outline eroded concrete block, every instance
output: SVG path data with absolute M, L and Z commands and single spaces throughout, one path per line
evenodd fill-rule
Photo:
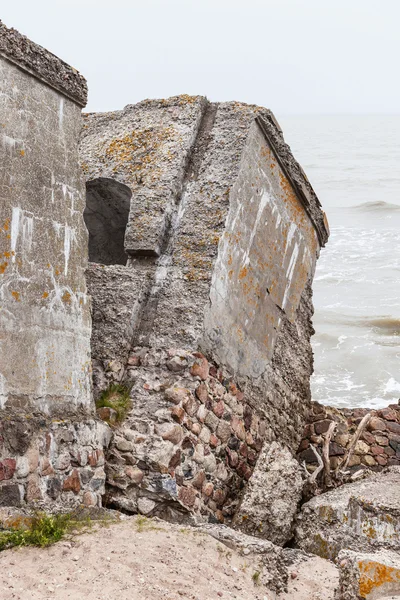
M 131 348 L 134 333 L 135 321 L 143 303 L 149 275 L 144 271 L 129 269 L 116 265 L 107 266 L 89 263 L 87 274 L 88 290 L 92 297 L 92 317 L 95 325 L 93 329 L 91 343 L 92 355 L 105 363 L 112 361 L 118 361 L 124 366 L 127 362 L 129 352 Z
M 238 510 L 234 518 L 234 525 L 240 529 L 251 535 L 267 539 L 276 544 L 283 545 L 292 538 L 294 520 L 302 494 L 303 480 L 300 466 L 289 450 L 276 442 L 264 446 L 257 461 L 255 469 L 249 480 Z
M 345 485 L 335 490 L 315 497 L 303 505 L 296 530 L 297 544 L 304 550 L 326 558 L 335 558 L 342 549 L 351 549 L 357 551 L 371 551 L 381 547 L 400 550 L 400 498 L 398 493 L 400 484 L 400 467 L 390 467 L 384 472 L 372 474 L 363 480 Z
M 182 191 L 182 181 L 205 107 L 205 98 L 182 96 L 164 100 L 147 100 L 112 113 L 86 114 L 81 145 L 81 152 L 85 174 L 92 186 L 98 178 L 126 185 L 132 194 L 129 219 L 126 223 L 125 247 L 128 254 L 137 255 L 159 256 L 165 244 L 177 197 Z M 99 199 L 99 203 L 107 203 L 106 190 Z

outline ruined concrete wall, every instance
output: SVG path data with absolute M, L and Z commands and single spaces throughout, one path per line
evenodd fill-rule
M 130 216 L 126 231 L 125 246 L 128 254 L 156 256 L 160 255 L 168 236 L 177 196 L 182 191 L 182 183 L 190 152 L 195 139 L 206 101 L 200 97 L 181 97 L 173 99 L 144 101 L 135 105 L 129 105 L 122 110 L 111 113 L 86 114 L 81 144 L 81 152 L 84 172 L 88 181 L 104 178 L 113 180 L 128 186 L 132 193 Z
M 49 413 L 66 414 L 80 405 L 88 406 L 90 402 L 90 312 L 84 275 L 87 252 L 87 235 L 82 216 L 85 202 L 84 188 L 78 163 L 77 144 L 81 123 L 80 106 L 0 55 L 1 82 L 0 121 L 2 125 L 0 180 L 1 202 L 0 212 L 1 236 L 1 345 L 0 362 L 2 407 L 37 408 Z
M 84 463 L 64 460 L 63 465 L 58 467 L 61 445 L 52 441 L 65 429 L 71 452 L 89 445 L 94 451 L 102 446 L 96 430 L 108 428 L 93 421 L 90 344 L 91 325 L 89 299 L 86 292 L 85 274 L 88 238 L 83 219 L 85 200 L 84 184 L 78 160 L 78 139 L 81 127 L 81 107 L 86 101 L 86 82 L 76 71 L 42 48 L 0 23 L 0 298 L 0 423 L 2 427 L 0 438 L 0 503 L 53 502 L 68 486 L 67 480 L 74 473 L 79 482 L 79 470 Z M 77 503 L 82 499 L 83 487 L 76 480 L 72 495 Z M 92 433 L 81 440 L 80 431 L 87 426 Z M 20 438 L 29 431 L 29 439 L 20 444 Z M 100 492 L 95 492 L 95 503 L 100 503 Z
M 309 379 L 312 371 L 311 283 L 320 246 L 325 243 L 328 233 L 317 198 L 288 149 L 272 114 L 267 109 L 235 103 L 212 104 L 201 98 L 178 97 L 163 101 L 145 101 L 117 113 L 87 116 L 81 149 L 82 159 L 89 183 L 106 176 L 132 188 L 132 201 L 124 246 L 129 258 L 126 267 L 107 266 L 100 280 L 95 274 L 101 267 L 89 269 L 90 291 L 102 316 L 94 316 L 94 358 L 101 382 L 124 379 L 132 388 L 133 408 L 110 452 L 108 498 L 113 505 L 154 515 L 174 509 L 230 518 L 263 443 L 278 439 L 294 452 L 298 446 L 310 403 Z M 118 327 L 106 350 L 95 341 L 112 332 L 103 296 L 110 302 L 113 287 L 125 289 L 131 270 L 137 273 L 128 302 L 133 313 L 125 332 L 131 333 L 131 353 L 124 356 L 116 349 L 122 333 Z M 232 410 L 232 389 L 237 391 Z M 122 334 L 124 353 L 127 337 Z M 121 303 L 116 289 L 116 306 Z M 150 245 L 146 244 L 146 223 Z
M 107 386 L 107 373 L 111 373 L 119 380 L 123 378 L 124 367 L 127 363 L 129 354 L 131 350 L 137 316 L 143 300 L 142 290 L 147 286 L 148 272 L 129 269 L 119 266 L 108 266 L 90 263 L 86 274 L 87 278 L 88 290 L 92 297 L 92 309 L 93 321 L 97 324 L 93 329 L 91 344 L 93 359 L 93 377 L 96 394 Z

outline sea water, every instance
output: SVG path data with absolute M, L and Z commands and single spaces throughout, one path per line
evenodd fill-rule
M 392 116 L 321 116 L 283 117 L 279 119 L 287 141 L 307 174 L 327 214 L 331 233 L 327 246 L 321 252 L 314 280 L 314 325 L 316 332 L 312 339 L 315 372 L 312 381 L 313 400 L 341 407 L 383 407 L 400 399 L 400 115 Z

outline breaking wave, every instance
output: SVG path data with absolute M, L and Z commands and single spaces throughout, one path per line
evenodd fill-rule
M 371 202 L 366 202 L 358 205 L 354 207 L 356 210 L 370 212 L 385 212 L 400 211 L 400 205 L 390 203 L 383 201 L 369 201 Z
M 361 326 L 368 327 L 375 329 L 377 333 L 382 335 L 395 336 L 400 335 L 400 319 L 387 316 L 389 317 L 376 317 L 368 319 L 360 319 L 357 324 Z

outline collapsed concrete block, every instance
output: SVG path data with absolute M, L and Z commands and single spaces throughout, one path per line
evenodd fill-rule
M 349 549 L 357 551 L 371 551 L 381 547 L 400 550 L 400 500 L 398 491 L 400 484 L 400 468 L 395 466 L 389 468 L 384 472 L 369 475 L 363 480 L 345 485 L 333 491 L 315 497 L 303 505 L 296 529 L 296 539 L 300 548 L 325 558 L 335 558 L 342 549 Z
M 86 115 L 81 144 L 81 157 L 87 181 L 88 202 L 85 217 L 89 232 L 89 259 L 98 265 L 89 268 L 89 285 L 94 307 L 92 355 L 96 370 L 96 393 L 113 379 L 111 364 L 123 365 L 114 378 L 131 386 L 132 410 L 123 428 L 142 440 L 130 450 L 111 449 L 112 463 L 109 472 L 108 500 L 112 505 L 137 510 L 139 498 L 151 499 L 151 514 L 160 515 L 171 506 L 220 520 L 233 517 L 243 488 L 250 478 L 264 442 L 278 440 L 295 453 L 310 406 L 312 309 L 311 287 L 317 256 L 329 236 L 324 214 L 312 188 L 292 154 L 271 111 L 235 102 L 215 104 L 202 97 L 181 96 L 162 100 L 146 100 L 117 112 Z M 144 474 L 139 485 L 124 476 L 126 464 L 138 466 Z M 165 441 L 160 434 L 171 421 L 183 428 L 179 435 Z M 125 214 L 125 238 L 120 234 Z M 165 446 L 164 459 L 156 459 Z
M 276 544 L 282 545 L 292 538 L 294 520 L 302 494 L 303 480 L 301 467 L 289 450 L 278 443 L 274 442 L 270 444 L 265 444 L 257 461 L 256 466 L 246 488 L 238 510 L 234 518 L 234 525 L 240 529 L 253 536 L 265 538 Z
M 340 552 L 338 557 L 339 573 L 339 586 L 334 600 L 393 600 L 400 597 L 400 556 L 396 551 L 382 550 L 372 553 L 364 553 L 355 551 L 345 550 Z

